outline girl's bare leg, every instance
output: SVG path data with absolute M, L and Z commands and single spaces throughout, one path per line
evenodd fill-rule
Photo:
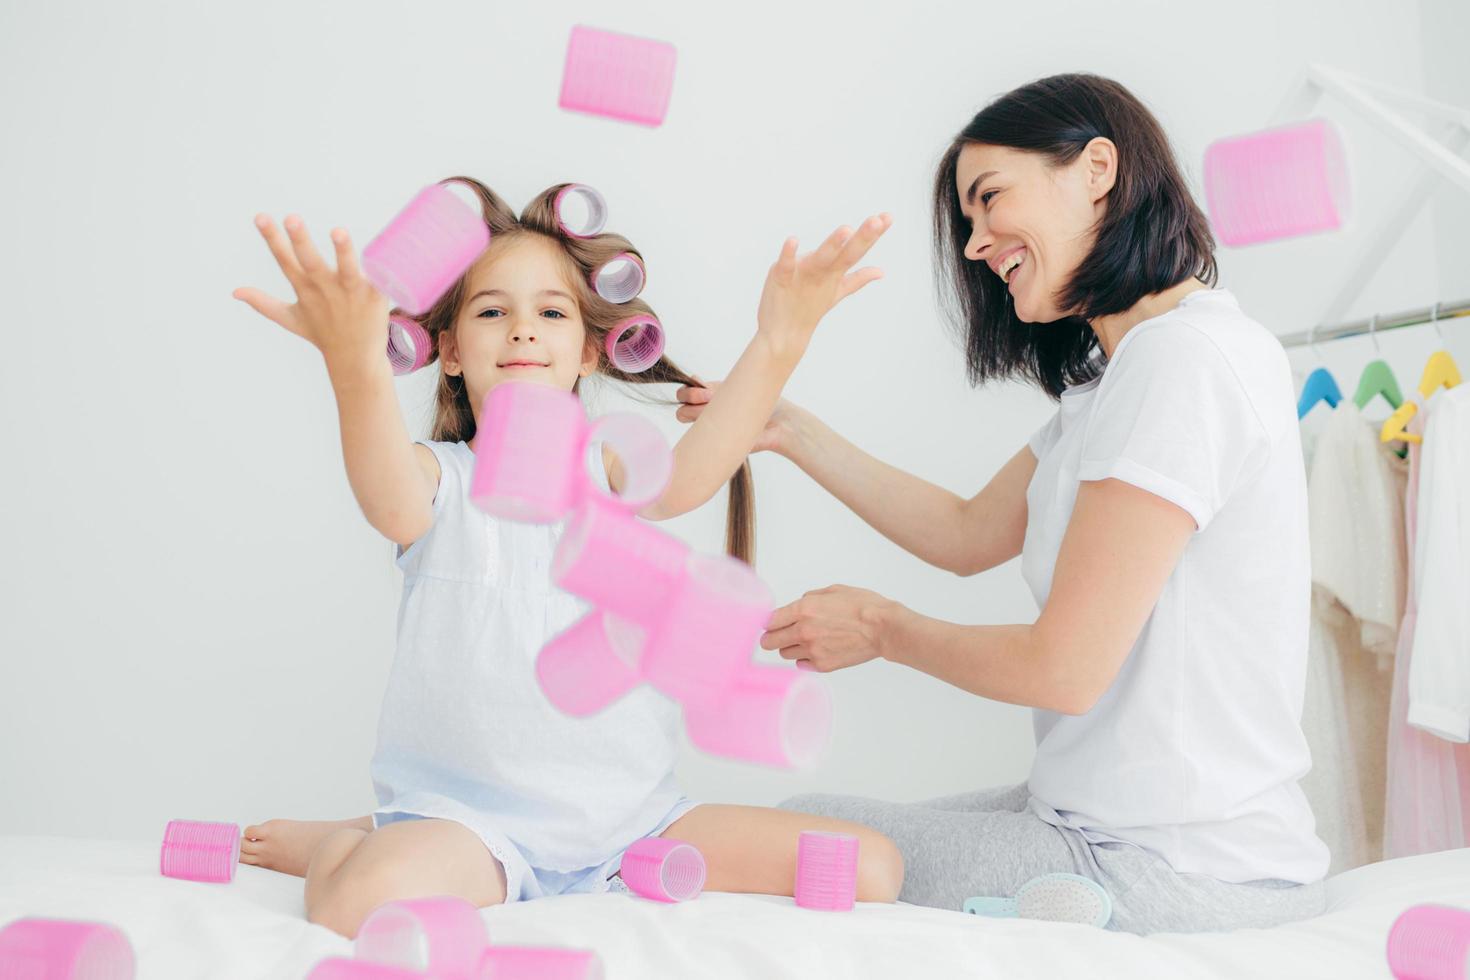
M 247 826 L 242 833 L 240 862 L 266 868 L 301 877 L 306 875 L 309 861 L 323 840 L 335 831 L 346 828 L 355 828 L 367 833 L 373 829 L 371 816 L 364 816 L 355 819 L 335 821 L 304 821 L 273 819 L 258 825 Z
M 392 900 L 454 894 L 482 908 L 504 902 L 507 891 L 503 868 L 477 835 L 459 823 L 440 819 L 417 819 L 391 823 L 367 833 L 358 827 L 344 827 L 327 834 L 311 858 L 304 887 L 307 920 L 331 929 L 348 938 L 354 938 L 363 920 L 375 907 Z
M 815 830 L 851 834 L 860 838 L 857 901 L 893 902 L 901 890 L 904 875 L 902 856 L 893 841 L 875 829 L 838 819 L 769 808 L 716 804 L 699 805 L 673 823 L 662 836 L 689 841 L 701 851 L 707 861 L 706 889 L 713 891 L 742 892 L 791 896 L 794 890 L 797 844 L 800 831 Z

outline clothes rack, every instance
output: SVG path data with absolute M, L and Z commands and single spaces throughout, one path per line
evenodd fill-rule
M 1442 325 L 1470 316 L 1470 298 L 1458 302 L 1411 310 L 1388 316 L 1377 316 L 1280 336 L 1281 343 L 1288 348 L 1306 346 L 1349 337 L 1435 323 Z

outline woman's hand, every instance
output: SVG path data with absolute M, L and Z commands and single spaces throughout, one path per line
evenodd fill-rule
M 834 231 L 816 251 L 800 257 L 796 254 L 797 240 L 789 237 L 768 274 L 758 308 L 758 333 L 784 343 L 792 343 L 804 348 L 822 317 L 843 299 L 882 276 L 881 269 L 872 266 L 849 272 L 891 225 L 891 217 L 885 213 L 868 218 L 855 232 L 845 226 Z
M 251 286 L 239 288 L 232 295 L 269 319 L 316 346 L 327 360 L 376 358 L 383 361 L 387 340 L 388 302 L 361 273 L 357 257 L 345 229 L 332 230 L 337 269 L 331 268 L 313 246 L 302 220 L 293 214 L 285 219 L 286 235 L 266 215 L 256 215 L 255 224 L 297 296 L 296 303 L 289 305 Z
M 761 647 L 778 651 L 783 658 L 795 661 L 799 668 L 826 672 L 856 665 L 873 659 L 888 657 L 888 622 L 904 608 L 895 602 L 868 590 L 836 585 L 804 594 L 802 598 L 774 612 L 767 631 L 761 639 Z
M 784 399 L 779 399 L 764 427 L 749 452 L 769 451 L 784 454 L 791 437 L 795 413 L 800 410 Z M 698 419 L 720 386 L 720 382 L 702 382 L 703 387 L 683 386 L 676 391 L 676 398 L 681 403 L 676 412 L 676 418 L 683 423 L 693 423 Z

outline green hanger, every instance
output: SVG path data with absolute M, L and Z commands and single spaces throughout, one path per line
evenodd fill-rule
M 1361 410 L 1376 396 L 1382 396 L 1394 409 L 1398 409 L 1403 402 L 1403 396 L 1396 378 L 1388 364 L 1380 358 L 1367 364 L 1360 377 L 1353 399 L 1355 405 Z M 1376 337 L 1377 315 L 1370 320 L 1369 333 L 1375 347 L 1375 352 L 1380 353 Z

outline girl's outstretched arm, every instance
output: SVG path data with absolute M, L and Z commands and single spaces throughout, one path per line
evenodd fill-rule
M 687 512 L 709 500 L 734 473 L 755 445 L 786 383 L 805 350 L 819 321 L 835 304 L 883 275 L 879 269 L 868 267 L 849 272 L 892 223 L 887 213 L 868 218 L 855 232 L 845 226 L 836 230 L 814 252 L 798 258 L 795 239 L 788 239 L 767 277 L 758 309 L 758 330 L 751 342 L 698 419 L 675 446 L 673 474 L 665 494 L 642 511 L 641 516 L 658 521 Z
M 388 304 L 360 271 L 356 254 L 345 229 L 332 230 L 338 268 L 331 268 L 313 246 L 301 219 L 293 214 L 285 219 L 286 235 L 264 214 L 256 216 L 255 223 L 298 298 L 291 306 L 254 288 L 243 287 L 232 294 L 260 313 L 320 349 L 337 400 L 344 460 L 350 485 L 367 521 L 388 539 L 406 547 L 429 529 L 439 473 L 437 461 L 427 448 L 413 444 L 399 409 L 385 352 L 387 339 Z

